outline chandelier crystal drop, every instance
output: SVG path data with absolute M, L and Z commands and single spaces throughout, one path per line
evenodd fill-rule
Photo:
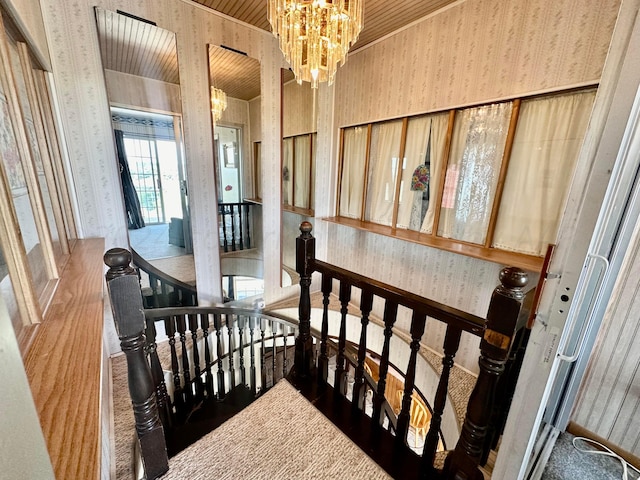
M 362 0 L 300 0 L 296 1 L 286 0 L 268 0 L 268 17 L 274 34 L 279 40 L 280 47 L 298 82 L 306 81 L 311 83 L 312 88 L 317 88 L 319 82 L 327 82 L 332 85 L 337 67 L 345 63 L 348 50 L 356 40 L 362 28 L 363 5 Z
M 220 89 L 210 86 L 211 96 L 211 110 L 213 118 L 214 123 L 220 120 L 223 111 L 227 108 L 227 104 L 226 93 Z

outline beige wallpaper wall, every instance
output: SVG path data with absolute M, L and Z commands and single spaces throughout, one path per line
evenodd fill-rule
M 426 19 L 378 43 L 350 55 L 345 65 L 339 69 L 333 91 L 335 106 L 333 113 L 322 114 L 322 98 L 332 93 L 320 91 L 319 144 L 332 147 L 318 153 L 316 217 L 334 215 L 337 162 L 328 160 L 338 156 L 339 127 L 528 93 L 598 82 L 618 11 L 619 0 L 544 1 L 468 0 Z M 319 248 L 326 248 L 327 261 L 481 316 L 485 315 L 492 289 L 497 285 L 500 265 L 339 226 L 316 221 Z M 466 338 L 461 344 L 457 359 L 466 368 L 477 372 L 478 339 Z M 440 351 L 444 332 L 440 326 L 432 325 L 428 343 Z M 533 276 L 529 285 L 535 285 L 537 277 Z M 399 322 L 407 329 L 407 320 Z M 333 128 L 325 130 L 332 121 Z
M 51 45 L 53 68 L 80 208 L 80 217 L 85 236 L 105 236 L 107 247 L 126 245 L 127 238 L 112 136 L 110 128 L 106 94 L 94 22 L 93 5 L 112 10 L 120 9 L 155 22 L 161 27 L 176 33 L 178 49 L 186 149 L 186 159 L 196 263 L 196 276 L 203 304 L 221 298 L 216 216 L 215 199 L 211 125 L 208 103 L 207 44 L 226 45 L 245 52 L 262 63 L 262 91 L 279 91 L 281 59 L 276 40 L 269 33 L 241 25 L 187 1 L 174 0 L 81 0 L 74 2 L 60 2 L 56 0 L 41 0 L 48 37 L 56 40 Z M 268 95 L 262 102 L 261 117 L 265 128 L 262 149 L 265 158 L 279 158 L 279 96 Z M 274 219 L 264 230 L 265 249 L 279 249 L 279 188 L 264 188 L 264 211 Z M 279 258 L 270 263 L 265 261 L 265 284 L 278 286 Z M 263 164 L 265 186 L 279 185 L 279 179 Z M 279 293 L 268 288 L 266 295 Z

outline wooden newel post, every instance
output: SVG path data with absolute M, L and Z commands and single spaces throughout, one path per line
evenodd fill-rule
M 295 357 L 293 370 L 296 377 L 303 378 L 311 376 L 315 368 L 313 344 L 310 321 L 311 311 L 310 290 L 312 271 L 311 263 L 315 258 L 315 238 L 311 235 L 312 227 L 311 223 L 305 221 L 300 224 L 300 235 L 296 240 L 296 270 L 300 277 L 299 327 L 299 332 L 295 344 Z
M 484 334 L 480 344 L 481 354 L 479 360 L 480 372 L 475 386 L 469 399 L 467 411 L 460 437 L 454 451 L 447 457 L 444 467 L 444 478 L 456 480 L 483 480 L 483 473 L 478 469 L 483 453 L 485 439 L 489 425 L 497 382 L 505 367 L 514 337 L 519 314 L 522 307 L 524 297 L 523 288 L 527 284 L 528 274 L 519 268 L 510 267 L 500 270 L 500 284 L 493 292 L 487 315 Z
M 145 322 L 139 280 L 135 269 L 130 266 L 131 256 L 130 252 L 119 247 L 105 252 L 104 261 L 109 268 L 106 278 L 115 324 L 128 365 L 128 381 L 141 453 L 147 479 L 156 479 L 168 470 L 168 459 L 163 429 L 159 416 L 151 370 L 147 361 L 144 349 L 145 341 Z

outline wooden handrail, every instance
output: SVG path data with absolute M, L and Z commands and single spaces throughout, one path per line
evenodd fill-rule
M 166 298 L 169 294 L 168 287 L 178 295 L 179 304 L 188 305 L 197 305 L 197 291 L 195 287 L 184 282 L 160 270 L 142 257 L 131 247 L 131 253 L 133 264 L 143 271 L 149 276 L 150 288 L 152 289 L 155 305 L 145 304 L 146 308 L 163 306 L 168 307 L 173 305 L 167 304 Z M 160 292 L 158 292 L 158 285 L 155 284 L 157 279 L 160 284 Z
M 420 296 L 385 283 L 355 273 L 313 258 L 309 263 L 312 270 L 329 276 L 336 280 L 350 284 L 354 287 L 367 290 L 375 295 L 386 299 L 420 313 L 454 326 L 477 336 L 482 336 L 484 329 L 485 318 L 480 317 Z

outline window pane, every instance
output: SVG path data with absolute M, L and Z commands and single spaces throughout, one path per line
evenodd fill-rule
M 395 193 L 402 127 L 402 121 L 395 121 L 373 125 L 372 129 L 370 153 L 370 162 L 368 186 L 366 201 L 365 220 L 382 225 L 391 225 L 393 213 L 393 205 Z
M 295 170 L 294 206 L 309 209 L 309 189 L 311 165 L 310 139 L 310 135 L 295 136 L 294 144 L 295 150 Z
M 456 114 L 451 150 L 451 156 L 448 164 L 442 200 L 438 236 L 484 245 L 506 140 L 512 107 L 511 103 L 501 103 L 462 110 Z
M 438 181 L 442 165 L 443 150 L 445 145 L 449 113 L 438 114 L 411 118 L 408 123 L 405 150 L 405 159 L 403 165 L 400 192 L 397 228 L 401 228 L 430 233 L 432 228 L 434 207 L 437 197 Z
M 313 210 L 315 207 L 315 189 L 316 167 L 316 163 L 317 141 L 317 134 L 313 133 L 311 136 L 312 147 L 311 150 L 311 182 L 310 186 L 311 194 L 311 202 L 309 208 Z
M 502 199 L 492 246 L 502 249 L 540 256 L 544 254 L 549 243 L 554 243 L 569 184 L 572 177 L 575 164 L 588 122 L 595 96 L 595 90 L 565 95 L 527 100 L 522 103 Z
M 361 215 L 363 192 L 364 187 L 367 141 L 367 127 L 353 127 L 344 129 L 343 134 L 343 163 L 340 198 L 340 204 L 339 215 L 346 217 L 360 219 Z
M 282 171 L 283 205 L 292 206 L 293 204 L 293 180 L 292 176 L 293 164 L 293 138 L 287 138 L 283 140 L 283 149 L 282 160 L 283 164 Z

